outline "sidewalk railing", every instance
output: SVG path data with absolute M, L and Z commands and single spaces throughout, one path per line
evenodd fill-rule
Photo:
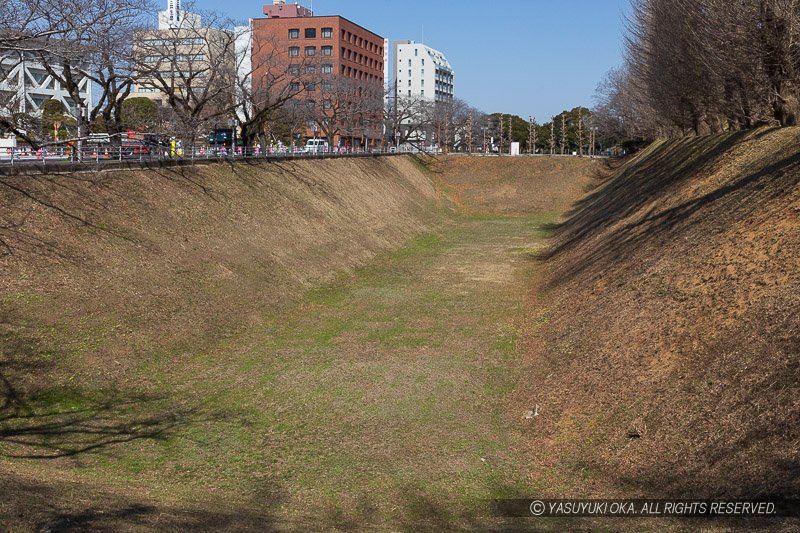
M 411 153 L 419 153 L 425 150 L 402 148 L 344 149 L 321 149 L 308 150 L 301 148 L 251 148 L 199 147 L 187 149 L 160 146 L 156 145 L 100 145 L 85 147 L 79 151 L 68 147 L 51 147 L 35 150 L 23 148 L 0 148 L 0 165 L 51 164 L 66 163 L 90 165 L 99 165 L 110 162 L 139 162 L 143 163 L 165 161 L 202 161 L 271 158 L 302 158 L 347 156 L 360 155 L 389 155 Z
M 123 145 L 86 146 L 81 151 L 68 147 L 48 147 L 35 150 L 23 148 L 0 148 L 0 167 L 32 165 L 47 166 L 65 164 L 90 167 L 116 163 L 120 164 L 131 163 L 181 162 L 183 164 L 219 160 L 235 160 L 311 158 L 320 157 L 326 158 L 377 155 L 417 154 L 439 155 L 443 153 L 440 148 L 388 147 L 369 149 L 319 149 L 309 150 L 302 148 L 253 148 L 197 147 L 185 150 L 179 147 L 168 147 L 157 145 Z M 448 155 L 498 156 L 497 152 L 487 153 L 480 151 L 468 152 L 449 152 Z M 522 157 L 581 157 L 571 154 L 521 154 Z M 510 157 L 510 154 L 502 154 L 501 157 Z

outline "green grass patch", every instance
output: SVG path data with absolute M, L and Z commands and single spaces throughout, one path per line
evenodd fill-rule
M 133 372 L 168 397 L 162 402 L 140 404 L 138 415 L 149 416 L 169 405 L 184 405 L 193 413 L 162 438 L 142 440 L 115 448 L 113 454 L 98 454 L 82 464 L 83 475 L 146 486 L 152 495 L 188 499 L 206 497 L 211 487 L 221 500 L 244 501 L 267 490 L 289 495 L 283 507 L 287 516 L 303 513 L 304 502 L 313 501 L 319 509 L 341 509 L 343 519 L 358 515 L 347 506 L 363 500 L 374 512 L 372 519 L 393 524 L 399 511 L 422 520 L 430 520 L 434 508 L 445 513 L 440 525 L 481 510 L 482 499 L 527 493 L 515 433 L 508 425 L 502 409 L 520 377 L 515 321 L 524 305 L 528 268 L 524 250 L 535 248 L 543 235 L 539 218 L 451 217 L 435 232 L 419 236 L 396 251 L 379 255 L 368 265 L 304 293 L 295 305 L 263 313 L 257 326 L 233 334 L 208 350 L 155 350 Z M 91 409 L 98 399 L 85 391 L 64 390 L 38 399 L 39 405 L 63 409 Z M 94 350 L 91 338 L 72 342 L 76 350 Z M 485 274 L 496 271 L 516 274 L 495 276 Z M 113 416 L 134 420 L 129 412 Z

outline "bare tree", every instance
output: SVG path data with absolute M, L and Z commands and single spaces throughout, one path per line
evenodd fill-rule
M 625 68 L 610 73 L 598 89 L 598 127 L 605 138 L 621 137 L 646 139 L 661 135 L 700 134 L 751 127 L 770 122 L 783 126 L 796 124 L 800 103 L 800 0 L 634 0 L 627 26 Z
M 229 126 L 235 119 L 235 112 L 239 104 L 236 97 L 237 75 L 236 45 L 237 37 L 233 22 L 217 13 L 202 13 L 202 25 L 195 24 L 189 17 L 177 27 L 165 30 L 152 30 L 141 32 L 136 36 L 135 62 L 139 85 L 161 95 L 169 110 L 173 129 L 193 144 L 199 135 L 212 125 L 220 122 Z
M 82 3 L 63 0 L 13 0 L 0 6 L 0 14 L 4 19 L 0 24 L 0 63 L 10 65 L 9 57 L 34 59 L 67 92 L 74 105 L 69 111 L 77 120 L 78 136 L 83 137 L 86 118 L 94 120 L 101 115 L 107 124 L 119 124 L 122 103 L 131 90 L 131 46 L 133 33 L 151 7 L 148 0 L 96 0 Z M 22 136 L 33 146 L 37 146 L 39 142 L 12 113 L 4 113 L 0 125 Z M 99 90 L 99 98 L 94 102 L 86 102 L 83 97 L 89 83 Z M 14 106 L 6 94 L 5 107 Z M 0 75 L 5 76 L 9 70 L 0 69 Z M 20 25 L 14 29 L 7 28 L 8 24 Z M 88 116 L 83 110 L 84 105 L 88 107 Z
M 383 87 L 376 83 L 366 83 L 362 81 L 342 76 L 322 76 L 320 83 L 306 82 L 304 97 L 308 123 L 323 134 L 333 147 L 337 138 L 363 139 L 366 145 L 370 139 L 378 139 L 381 135 L 381 127 L 384 115 L 383 108 Z
M 481 112 L 469 106 L 465 101 L 455 98 L 449 101 L 449 125 L 446 130 L 449 132 L 448 145 L 457 151 L 463 151 L 468 150 L 470 138 L 474 137 L 475 133 L 474 126 L 474 117 Z
M 263 36 L 254 41 L 249 27 L 237 27 L 234 31 L 234 40 L 241 43 L 242 47 L 251 49 L 251 54 L 237 53 L 236 60 L 235 90 L 236 96 L 234 100 L 235 114 L 238 118 L 241 129 L 243 143 L 248 146 L 253 144 L 256 138 L 267 133 L 269 126 L 278 115 L 283 115 L 283 119 L 289 116 L 296 116 L 297 107 L 293 106 L 289 113 L 279 113 L 289 102 L 295 100 L 303 93 L 307 83 L 317 81 L 318 74 L 333 67 L 323 62 L 313 62 L 306 58 L 289 58 L 279 46 L 276 37 Z
M 115 14 L 113 4 L 95 0 L 87 2 L 78 2 L 67 0 L 4 0 L 0 5 L 0 50 L 22 52 L 39 52 L 49 44 L 67 39 L 73 34 L 102 22 Z
M 390 140 L 393 145 L 398 146 L 408 143 L 419 144 L 428 138 L 431 134 L 432 120 L 434 113 L 432 102 L 420 96 L 409 96 L 400 95 L 388 97 L 389 104 L 385 109 L 385 122 L 387 132 L 390 136 Z
M 473 112 L 470 108 L 469 113 L 467 131 L 467 152 L 471 154 L 473 150 L 473 121 L 474 115 L 473 117 Z

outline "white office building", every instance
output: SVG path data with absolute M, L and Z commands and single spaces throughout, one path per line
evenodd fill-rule
M 44 67 L 34 54 L 28 52 L 22 53 L 8 51 L 0 53 L 0 70 L 3 74 L 0 78 L 0 114 L 10 114 L 19 113 L 34 116 L 40 116 L 46 101 L 53 99 L 60 101 L 64 106 L 67 112 L 74 117 L 78 114 L 78 104 L 72 100 L 67 91 Z M 79 83 L 81 106 L 86 107 L 93 105 L 92 84 L 88 78 L 83 78 Z M 56 67 L 57 73 L 60 68 Z
M 167 0 L 167 9 L 158 13 L 158 29 L 161 30 L 195 28 L 200 28 L 202 23 L 200 15 L 183 10 L 181 4 L 181 0 Z
M 426 45 L 407 40 L 395 42 L 394 51 L 394 64 L 395 92 L 397 97 L 420 97 L 424 99 L 438 102 L 449 101 L 454 98 L 454 72 L 449 62 L 442 53 Z

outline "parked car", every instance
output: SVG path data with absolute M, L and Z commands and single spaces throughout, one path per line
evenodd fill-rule
M 329 146 L 327 141 L 322 139 L 311 139 L 307 141 L 307 142 L 303 151 L 305 153 L 327 153 L 329 150 Z

